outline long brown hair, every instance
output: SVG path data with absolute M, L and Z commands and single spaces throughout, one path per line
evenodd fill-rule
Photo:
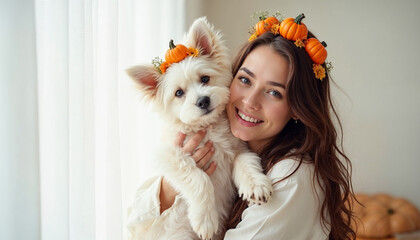
M 351 162 L 344 153 L 342 145 L 342 126 L 336 111 L 333 105 L 330 93 L 330 77 L 328 72 L 323 80 L 316 79 L 312 69 L 312 62 L 304 48 L 298 48 L 292 42 L 272 33 L 265 33 L 253 41 L 243 46 L 236 58 L 233 65 L 233 75 L 235 76 L 248 54 L 257 47 L 263 45 L 271 46 L 273 50 L 288 60 L 289 64 L 289 78 L 286 89 L 289 105 L 295 116 L 299 119 L 297 123 L 292 118 L 283 129 L 271 142 L 266 145 L 260 155 L 265 174 L 278 162 L 286 158 L 292 157 L 300 159 L 300 164 L 287 178 L 296 172 L 303 160 L 303 156 L 308 155 L 313 163 L 315 171 L 313 185 L 318 184 L 321 188 L 325 195 L 321 210 L 321 220 L 323 225 L 331 230 L 329 239 L 355 239 L 355 234 L 350 225 L 353 214 L 347 203 L 354 196 L 351 181 Z M 236 227 L 247 204 L 238 197 L 235 202 L 227 225 L 227 229 Z M 308 37 L 315 37 L 310 32 Z M 339 133 L 335 127 L 335 123 L 338 127 Z

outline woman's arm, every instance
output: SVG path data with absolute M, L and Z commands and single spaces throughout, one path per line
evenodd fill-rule
M 147 181 L 137 190 L 136 198 L 129 211 L 132 218 L 136 218 L 137 223 L 138 219 L 147 218 L 155 218 L 171 207 L 174 203 L 178 193 L 164 177 L 159 178 L 154 178 Z M 196 162 L 198 167 L 203 168 L 214 154 L 213 144 L 211 142 L 207 142 L 202 148 L 195 150 L 204 138 L 206 133 L 205 130 L 197 133 L 188 141 L 184 145 L 185 134 L 180 133 L 175 140 L 174 144 L 182 149 L 186 153 L 193 153 L 192 156 Z M 216 169 L 216 164 L 212 163 L 208 168 L 204 170 L 209 176 L 213 174 Z M 145 211 L 131 211 L 137 207 L 135 206 L 143 206 L 140 208 Z M 153 209 L 158 208 L 160 209 L 156 214 Z
M 161 183 L 161 186 L 159 195 L 160 207 L 160 213 L 164 212 L 164 211 L 172 206 L 178 193 L 166 180 L 163 176 Z

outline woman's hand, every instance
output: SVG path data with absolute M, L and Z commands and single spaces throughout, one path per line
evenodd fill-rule
M 197 167 L 201 168 L 207 175 L 211 176 L 216 169 L 216 162 L 213 161 L 208 167 L 207 169 L 203 169 L 214 154 L 214 149 L 213 145 L 211 141 L 206 142 L 202 148 L 197 148 L 198 146 L 205 137 L 206 131 L 202 130 L 194 135 L 193 137 L 184 144 L 183 143 L 185 139 L 186 135 L 180 132 L 175 140 L 175 145 L 181 148 L 184 153 L 190 153 L 196 163 Z

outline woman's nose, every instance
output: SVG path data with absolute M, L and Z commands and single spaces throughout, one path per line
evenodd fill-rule
M 257 110 L 260 108 L 260 104 L 258 92 L 256 91 L 250 91 L 252 92 L 248 92 L 248 94 L 244 95 L 243 99 L 242 101 L 245 107 L 252 109 Z

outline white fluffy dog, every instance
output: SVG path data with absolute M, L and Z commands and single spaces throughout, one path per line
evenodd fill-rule
M 170 212 L 171 216 L 157 219 L 153 226 L 143 233 L 140 229 L 135 230 L 134 239 L 206 239 L 218 239 L 224 230 L 223 226 L 228 216 L 232 202 L 237 194 L 233 182 L 237 187 L 239 194 L 245 200 L 252 204 L 256 203 L 260 204 L 268 201 L 273 190 L 270 180 L 263 174 L 259 158 L 256 154 L 249 152 L 245 143 L 236 138 L 231 134 L 225 108 L 229 100 L 229 87 L 232 79 L 231 64 L 227 49 L 223 43 L 220 33 L 215 31 L 204 17 L 196 20 L 185 37 L 184 46 L 198 49 L 200 53 L 197 57 L 190 56 L 179 62 L 172 64 L 163 75 L 152 66 L 141 65 L 133 67 L 127 70 L 128 75 L 134 80 L 147 100 L 153 103 L 155 108 L 159 110 L 168 126 L 165 130 L 165 142 L 159 143 L 163 146 L 156 159 L 159 163 L 160 172 L 180 194 L 180 203 L 176 205 L 177 209 Z M 182 152 L 180 148 L 174 146 L 174 140 L 178 131 L 187 134 L 186 141 L 197 132 L 207 128 L 207 132 L 202 144 L 211 139 L 216 152 L 210 161 L 217 161 L 217 169 L 210 177 L 201 169 L 197 167 L 195 162 L 191 155 Z

